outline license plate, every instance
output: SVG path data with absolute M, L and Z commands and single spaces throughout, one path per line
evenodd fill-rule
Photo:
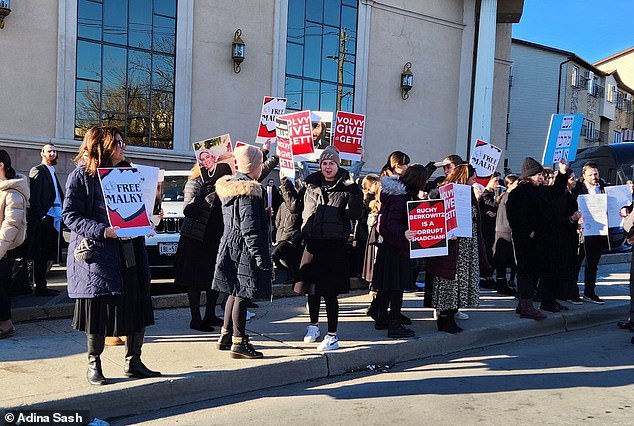
M 160 255 L 171 256 L 176 254 L 178 246 L 178 242 L 169 242 L 167 243 L 160 243 L 158 244 L 159 252 Z

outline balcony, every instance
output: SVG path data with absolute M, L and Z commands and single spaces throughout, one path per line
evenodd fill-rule
M 585 138 L 587 142 L 600 143 L 606 141 L 605 133 L 600 131 L 593 128 L 589 129 L 587 126 L 583 126 L 581 130 L 581 135 Z

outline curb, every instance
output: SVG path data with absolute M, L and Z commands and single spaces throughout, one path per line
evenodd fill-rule
M 52 400 L 16 408 L 25 409 L 59 409 L 64 406 L 80 410 L 90 410 L 91 416 L 105 419 L 132 415 L 157 409 L 197 402 L 280 386 L 335 376 L 354 371 L 366 370 L 371 365 L 390 365 L 537 337 L 557 334 L 591 327 L 622 319 L 629 311 L 629 301 L 615 302 L 612 306 L 598 305 L 589 311 L 550 315 L 543 322 L 515 318 L 500 324 L 470 329 L 456 335 L 437 333 L 409 340 L 398 340 L 375 343 L 370 342 L 330 353 L 290 357 L 286 359 L 264 360 L 265 364 L 259 364 L 233 370 L 190 372 L 181 375 L 130 382 L 113 383 L 105 389 L 96 389 L 93 393 L 69 398 Z

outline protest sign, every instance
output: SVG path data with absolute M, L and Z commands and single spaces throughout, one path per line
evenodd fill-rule
M 261 112 L 260 121 L 256 138 L 256 143 L 264 144 L 268 140 L 272 141 L 276 138 L 275 120 L 279 115 L 283 115 L 285 111 L 287 101 L 286 98 L 281 98 L 268 96 L 264 96 Z
M 320 157 L 321 153 L 327 146 L 331 145 L 333 113 L 328 111 L 311 111 L 311 121 L 313 144 L 315 156 Z
M 608 194 L 580 194 L 577 199 L 579 211 L 582 213 L 582 230 L 584 236 L 601 235 L 608 236 L 607 195 Z
M 334 132 L 333 145 L 339 149 L 341 159 L 360 161 L 363 155 L 363 145 L 365 122 L 365 115 L 352 113 L 341 111 L 337 111 L 335 121 L 335 128 Z
M 277 117 L 288 121 L 289 140 L 292 146 L 292 152 L 296 159 L 297 160 L 304 160 L 311 161 L 316 159 L 316 156 L 314 152 L 310 111 L 302 111 Z
M 159 182 L 162 182 L 161 171 L 159 168 L 145 165 L 132 164 L 132 167 L 136 168 L 141 175 L 141 187 L 144 198 L 145 208 L 150 218 L 155 225 L 157 225 L 159 221 L 155 216 L 155 205 L 160 204 L 160 199 L 156 199 L 159 192 Z
M 468 185 L 451 183 L 441 186 L 439 189 L 440 197 L 445 201 L 445 213 L 447 225 L 447 237 L 450 238 L 453 236 L 460 237 L 472 237 L 471 202 L 471 194 L 472 188 Z
M 199 165 L 201 170 L 201 176 L 205 182 L 214 171 L 218 164 L 225 163 L 234 171 L 235 163 L 231 142 L 230 134 L 225 134 L 193 143 L 193 148 Z
M 145 205 L 143 189 L 142 174 L 135 167 L 126 167 L 124 168 L 97 168 L 98 174 L 104 197 L 108 219 L 111 227 L 120 227 L 116 232 L 118 237 L 134 237 L 154 234 Z M 156 180 L 153 185 L 156 186 Z
M 292 146 L 289 140 L 288 121 L 278 117 L 276 120 L 276 127 L 277 141 L 276 146 L 279 162 L 280 172 L 289 179 L 294 180 L 295 178 L 295 170 L 293 157 Z
M 628 185 L 618 185 L 616 186 L 609 186 L 605 187 L 605 192 L 607 195 L 607 203 L 608 225 L 610 227 L 622 227 L 624 218 L 620 214 L 621 207 L 629 206 L 632 202 L 632 191 Z
M 408 220 L 409 230 L 414 233 L 414 238 L 409 241 L 410 249 L 410 258 L 415 258 L 439 256 L 443 256 L 448 254 L 444 206 L 444 201 L 440 199 L 435 200 L 411 201 L 407 202 L 408 212 Z
M 474 168 L 478 177 L 486 177 L 490 176 L 495 172 L 501 156 L 502 150 L 495 146 L 477 138 L 476 143 L 471 155 L 470 163 Z
M 577 148 L 584 118 L 584 114 L 552 114 L 550 123 L 546 143 L 542 160 L 542 164 L 547 165 L 553 165 L 557 163 L 562 159 L 569 162 L 573 161 L 576 156 Z

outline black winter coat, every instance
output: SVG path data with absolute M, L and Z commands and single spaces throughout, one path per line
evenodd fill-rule
M 305 180 L 306 186 L 300 194 L 304 201 L 302 217 L 303 221 L 302 230 L 302 235 L 305 240 L 311 239 L 324 240 L 322 239 L 347 240 L 352 232 L 351 221 L 357 219 L 361 216 L 362 202 L 362 192 L 359 186 L 350 177 L 349 173 L 344 169 L 340 168 L 335 178 L 335 183 L 326 187 L 321 171 L 310 174 Z
M 270 232 L 269 217 L 265 207 L 265 191 L 261 184 L 242 173 L 237 173 L 234 177 L 228 176 L 220 178 L 216 184 L 216 192 L 222 203 L 224 230 L 216 262 L 216 269 L 212 285 L 213 289 L 244 298 L 264 298 L 270 296 L 271 292 L 272 272 L 272 263 L 270 253 Z
M 381 190 L 380 195 L 381 207 L 377 227 L 379 234 L 384 238 L 384 244 L 388 244 L 392 249 L 397 251 L 400 256 L 409 259 L 410 255 L 409 248 L 409 243 L 404 234 L 408 227 L 408 217 L 407 202 L 413 199 L 407 192 L 405 185 L 392 175 L 381 178 Z
M 514 190 L 509 193 L 506 206 L 508 219 L 512 232 L 512 237 L 519 274 L 536 278 L 553 273 L 557 267 L 557 258 L 552 253 L 555 230 L 558 225 L 554 208 L 554 200 L 561 196 L 565 190 L 568 174 L 557 173 L 554 185 L 550 186 L 541 185 L 536 187 L 529 182 L 522 182 Z M 534 233 L 532 238 L 529 236 Z
M 301 198 L 299 198 L 296 190 L 291 181 L 284 177 L 281 181 L 279 191 L 283 202 L 280 204 L 275 217 L 276 233 L 276 242 L 287 241 L 298 246 L 301 241 L 301 226 L 302 222 L 301 215 L 303 203 Z

